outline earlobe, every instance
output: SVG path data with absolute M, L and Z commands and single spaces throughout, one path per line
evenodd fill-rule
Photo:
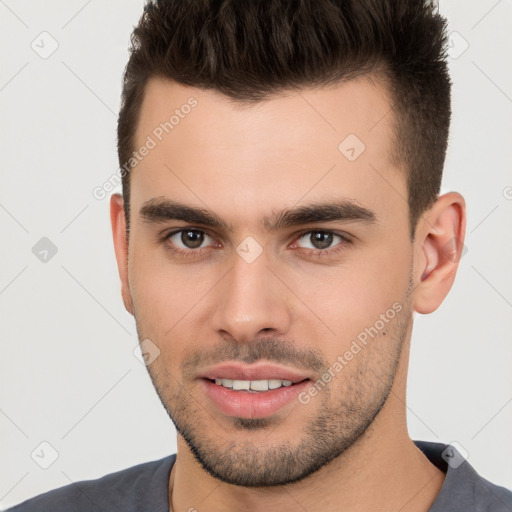
M 128 244 L 126 232 L 126 222 L 124 210 L 124 202 L 123 197 L 119 194 L 113 194 L 110 199 L 110 215 L 112 227 L 113 239 L 115 252 L 121 284 L 121 291 L 124 305 L 128 312 L 133 315 L 133 304 L 129 286 L 128 273 Z
M 425 214 L 420 221 L 416 232 L 414 265 L 415 271 L 414 311 L 424 314 L 431 313 L 438 308 L 452 287 L 464 245 L 466 221 L 465 200 L 460 194 L 453 192 L 440 196 L 431 208 Z

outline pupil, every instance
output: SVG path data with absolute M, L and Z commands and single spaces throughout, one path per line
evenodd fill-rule
M 315 234 L 312 234 L 312 242 L 315 247 L 319 249 L 324 249 L 329 248 L 332 243 L 333 233 L 315 232 Z
M 185 246 L 191 248 L 195 248 L 199 247 L 202 243 L 204 239 L 204 234 L 200 232 L 196 231 L 183 231 L 181 235 L 181 239 Z

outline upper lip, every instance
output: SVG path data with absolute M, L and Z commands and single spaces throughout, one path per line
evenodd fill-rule
M 288 380 L 296 383 L 311 378 L 311 375 L 307 372 L 299 370 L 268 363 L 263 363 L 251 365 L 246 365 L 234 362 L 226 362 L 215 366 L 208 367 L 199 373 L 198 377 L 212 380 L 217 379 L 246 380 L 268 380 L 272 379 L 281 380 Z

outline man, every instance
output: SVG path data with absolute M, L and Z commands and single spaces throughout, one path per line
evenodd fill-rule
M 125 308 L 134 316 L 141 345 L 153 384 L 178 433 L 178 454 L 47 493 L 11 509 L 15 511 L 270 511 L 511 511 L 512 493 L 481 478 L 453 446 L 410 440 L 406 423 L 406 378 L 414 311 L 425 315 L 438 309 L 453 284 L 464 239 L 466 219 L 464 198 L 456 192 L 439 195 L 450 122 L 450 81 L 445 60 L 446 23 L 429 2 L 392 0 L 227 1 L 169 0 L 148 3 L 133 36 L 132 53 L 125 72 L 123 98 L 118 127 L 118 147 L 124 194 L 111 197 L 111 222 Z

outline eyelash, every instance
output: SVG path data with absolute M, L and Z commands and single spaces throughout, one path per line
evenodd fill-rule
M 316 257 L 331 256 L 341 251 L 346 249 L 346 246 L 352 244 L 352 240 L 346 235 L 332 231 L 320 229 L 312 229 L 301 232 L 297 236 L 296 241 L 304 237 L 304 235 L 315 233 L 331 234 L 338 237 L 342 240 L 337 244 L 327 249 L 311 249 L 303 248 L 301 249 L 307 251 L 307 255 Z M 173 245 L 167 245 L 167 249 L 171 251 L 175 255 L 187 257 L 195 257 L 201 254 L 205 248 L 195 249 L 183 249 Z M 182 228 L 171 232 L 164 235 L 161 240 L 164 244 L 174 235 L 182 232 L 191 231 L 198 233 L 202 233 L 212 238 L 205 230 L 193 228 Z

